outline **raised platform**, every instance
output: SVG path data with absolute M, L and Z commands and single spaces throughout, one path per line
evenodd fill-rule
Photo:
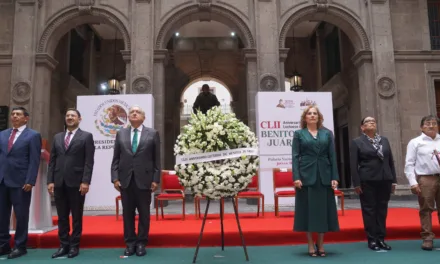
M 255 213 L 246 213 L 240 214 L 240 221 L 247 245 L 278 245 L 301 244 L 306 242 L 304 233 L 293 232 L 293 212 L 282 212 L 278 219 L 271 212 L 257 218 Z M 156 221 L 154 215 L 151 220 L 149 247 L 196 247 L 202 220 L 196 220 L 193 215 L 187 215 L 186 220 L 182 221 L 180 215 L 166 215 L 164 220 Z M 125 247 L 123 237 L 123 225 L 122 218 L 117 222 L 115 216 L 85 216 L 81 248 L 96 248 Z M 388 215 L 387 240 L 400 239 L 420 239 L 420 223 L 417 209 L 399 208 L 391 208 Z M 361 210 L 346 210 L 344 217 L 339 210 L 340 232 L 328 233 L 324 239 L 328 242 L 349 242 L 365 240 Z M 208 215 L 202 242 L 202 246 L 221 246 L 219 215 Z M 59 243 L 56 230 L 43 234 L 30 234 L 28 246 L 40 248 L 59 248 Z M 241 245 L 234 214 L 226 214 L 224 222 L 226 246 L 236 246 Z M 437 219 L 437 214 L 433 213 L 434 232 L 440 233 L 440 229 Z

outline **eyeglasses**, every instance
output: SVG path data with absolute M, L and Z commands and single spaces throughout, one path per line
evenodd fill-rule
M 375 120 L 366 120 L 365 119 L 364 124 L 370 123 L 374 124 L 372 123 L 376 123 L 376 121 Z
M 437 122 L 425 122 L 424 125 L 427 126 L 431 126 L 435 127 L 439 125 L 438 124 Z

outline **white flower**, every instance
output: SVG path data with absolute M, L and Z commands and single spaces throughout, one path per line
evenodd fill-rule
M 192 114 L 188 124 L 183 129 L 183 133 L 177 137 L 174 147 L 174 151 L 175 155 L 183 155 L 208 152 L 212 152 L 237 148 L 258 148 L 258 142 L 254 133 L 245 125 L 235 117 L 235 114 L 223 114 L 220 108 L 214 107 L 205 115 L 200 113 Z M 181 164 L 174 166 L 176 172 L 182 185 L 190 189 L 195 196 L 199 196 L 204 195 L 209 198 L 214 199 L 218 199 L 222 197 L 229 197 L 246 188 L 251 181 L 257 170 L 259 165 L 259 159 L 255 156 L 244 156 L 239 158 L 221 160 L 217 161 L 193 164 Z

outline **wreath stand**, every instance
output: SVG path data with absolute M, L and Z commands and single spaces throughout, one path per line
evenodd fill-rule
M 235 204 L 234 197 L 230 197 L 233 205 L 234 209 L 235 216 L 238 228 L 242 243 L 242 247 L 243 247 L 246 259 L 246 261 L 249 261 L 249 259 L 243 234 L 241 228 L 240 222 L 239 221 L 238 212 Z M 208 212 L 211 199 L 207 198 L 207 204 L 204 216 L 200 233 L 196 250 L 194 255 L 193 262 L 194 263 L 196 263 L 196 261 L 198 254 L 199 249 L 202 238 L 206 220 Z M 224 232 L 223 223 L 224 215 L 223 208 L 220 202 L 220 209 L 221 231 L 221 239 L 222 251 L 224 251 Z M 225 198 L 220 198 L 223 199 Z

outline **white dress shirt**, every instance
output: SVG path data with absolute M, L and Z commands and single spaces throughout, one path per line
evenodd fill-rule
M 70 144 L 71 143 L 73 138 L 75 134 L 78 130 L 78 128 L 74 129 L 76 130 L 70 131 L 67 129 L 66 132 L 64 140 L 64 143 L 67 137 L 68 137 L 69 133 L 70 132 L 72 133 L 69 140 L 69 146 Z
M 413 139 L 408 143 L 405 163 L 405 167 L 404 171 L 407 178 L 411 186 L 417 185 L 416 175 L 425 175 L 440 174 L 440 166 L 434 154 L 434 150 L 440 151 L 440 135 L 437 133 L 435 140 L 425 134 L 423 132 L 420 136 Z
M 26 125 L 24 125 L 22 126 L 16 129 L 18 129 L 18 130 L 15 135 L 15 137 L 13 141 L 13 143 L 14 145 L 16 141 L 26 127 Z M 13 131 L 12 129 L 10 136 L 11 138 Z
M 139 145 L 139 141 L 141 136 L 142 128 L 143 130 L 143 125 L 141 125 L 137 128 L 138 132 L 137 137 L 138 147 Z M 131 143 L 132 145 L 134 134 L 134 129 L 136 128 L 132 127 L 131 128 Z

